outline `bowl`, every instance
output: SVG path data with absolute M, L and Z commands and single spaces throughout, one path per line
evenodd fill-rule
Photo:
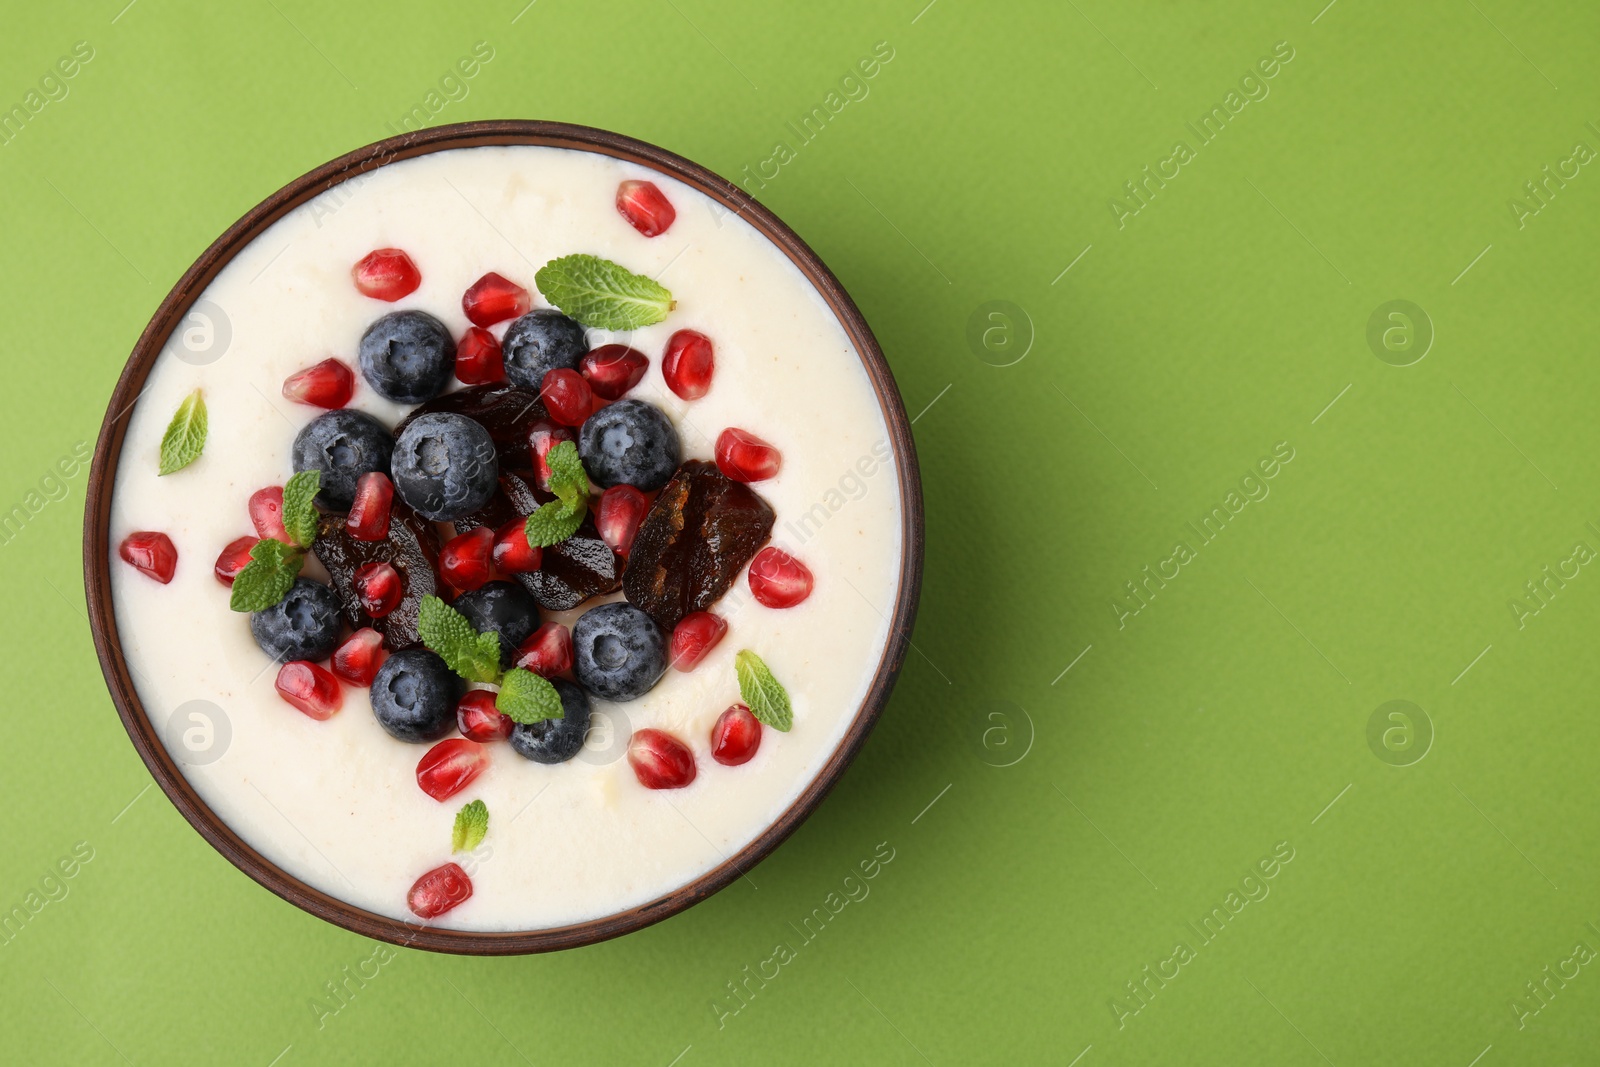
M 88 484 L 84 537 L 85 587 L 92 636 L 112 700 L 140 757 L 176 808 L 217 851 L 262 886 L 311 914 L 356 933 L 395 944 L 435 951 L 476 955 L 532 953 L 586 945 L 636 930 L 671 916 L 719 891 L 768 855 L 816 809 L 861 748 L 888 699 L 907 650 L 918 599 L 923 553 L 923 515 L 918 468 L 910 426 L 889 368 L 863 315 L 830 270 L 790 228 L 739 188 L 705 168 L 655 146 L 616 133 L 555 122 L 509 120 L 444 125 L 383 140 L 329 162 L 279 189 L 232 226 L 201 255 L 167 295 L 142 333 L 112 394 L 97 442 Z M 200 797 L 167 750 L 132 681 L 118 633 L 112 597 L 109 522 L 118 462 L 131 412 L 161 351 L 202 293 L 231 259 L 277 220 L 327 191 L 393 162 L 443 150 L 492 145 L 534 145 L 576 149 L 602 154 L 658 171 L 693 187 L 745 220 L 782 251 L 824 300 L 861 358 L 886 423 L 898 473 L 902 554 L 888 637 L 868 692 L 822 768 L 787 809 L 749 844 L 703 875 L 642 905 L 596 919 L 540 930 L 483 932 L 435 927 L 379 915 L 316 889 L 271 862 L 235 833 Z

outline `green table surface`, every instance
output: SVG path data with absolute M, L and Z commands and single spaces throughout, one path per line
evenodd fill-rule
M 1398 5 L 1357 0 L 1183 4 L 641 0 L 378 4 L 94 2 L 8 6 L 0 36 L 0 105 L 26 114 L 0 137 L 4 506 L 27 520 L 3 535 L 5 723 L 0 908 L 28 913 L 0 936 L 0 1060 L 19 1063 L 929 1063 L 1526 1064 L 1596 1062 L 1600 1026 L 1600 864 L 1596 851 L 1600 501 L 1595 242 L 1600 233 L 1600 108 L 1595 5 L 1474 0 Z M 829 800 L 748 880 L 650 930 L 579 951 L 501 960 L 386 952 L 280 902 L 214 853 L 152 785 L 107 699 L 84 620 L 79 546 L 85 479 L 73 451 L 92 441 L 125 356 L 168 286 L 229 223 L 292 177 L 395 128 L 417 106 L 434 122 L 513 117 L 568 120 L 641 136 L 746 182 L 834 268 L 877 330 L 914 421 L 927 498 L 927 564 L 914 650 L 876 733 Z M 845 876 L 876 852 L 893 856 L 848 899 Z M 469 81 L 446 77 L 482 41 L 494 54 Z

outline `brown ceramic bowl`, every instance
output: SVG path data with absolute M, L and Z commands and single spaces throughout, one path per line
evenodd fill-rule
M 890 370 L 862 313 L 819 257 L 777 217 L 731 183 L 696 164 L 650 144 L 610 132 L 554 122 L 508 120 L 442 126 L 385 140 L 345 155 L 287 184 L 230 227 L 177 282 L 141 335 L 114 390 L 97 443 L 89 482 L 84 541 L 87 607 L 98 656 L 115 705 L 138 753 L 174 805 L 204 838 L 238 868 L 278 896 L 327 921 L 368 937 L 428 950 L 479 955 L 530 953 L 590 944 L 636 930 L 670 916 L 722 889 L 770 853 L 818 806 L 862 746 L 887 701 L 905 656 L 919 595 L 923 550 L 923 512 L 918 467 L 910 426 Z M 199 797 L 166 750 L 130 678 L 118 635 L 111 595 L 108 521 L 118 460 L 130 412 L 168 338 L 196 300 L 232 257 L 278 219 L 333 187 L 391 162 L 441 150 L 486 145 L 537 145 L 587 150 L 652 168 L 692 186 L 746 220 L 783 251 L 822 296 L 853 343 L 870 378 L 888 428 L 900 475 L 903 552 L 890 632 L 869 693 L 825 766 L 781 817 L 736 855 L 693 881 L 643 905 L 599 919 L 552 929 L 510 932 L 474 932 L 429 927 L 372 913 L 312 888 L 264 858 L 223 822 Z

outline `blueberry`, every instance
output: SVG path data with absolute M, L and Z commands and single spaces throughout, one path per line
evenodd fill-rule
M 393 737 L 404 742 L 421 743 L 440 739 L 457 726 L 456 706 L 463 689 L 462 683 L 438 655 L 425 649 L 409 649 L 390 654 L 376 675 L 370 690 L 371 705 L 377 721 Z
M 319 661 L 329 658 L 338 645 L 341 634 L 341 610 L 338 597 L 328 585 L 304 577 L 296 579 L 285 598 L 276 605 L 251 614 L 250 627 L 256 642 L 268 655 L 281 662 L 300 660 Z
M 579 434 L 580 457 L 591 480 L 603 488 L 627 483 L 647 492 L 659 489 L 669 480 L 680 464 L 681 448 L 678 434 L 665 414 L 653 405 L 637 399 L 625 399 L 608 405 L 585 420 Z
M 569 760 L 583 748 L 590 722 L 590 706 L 588 698 L 579 687 L 558 678 L 552 682 L 561 698 L 565 717 L 515 726 L 509 739 L 510 746 L 521 756 L 541 764 L 556 764 Z
M 545 374 L 552 369 L 575 368 L 580 358 L 588 350 L 584 328 L 576 321 L 549 307 L 528 312 L 514 321 L 503 336 L 502 347 L 506 377 L 512 384 L 535 390 L 541 389 Z
M 496 446 L 485 427 L 463 415 L 441 412 L 418 416 L 406 426 L 395 445 L 391 464 L 393 485 L 404 503 L 429 520 L 451 522 L 484 507 L 498 488 L 498 463 Z
M 420 309 L 390 312 L 375 321 L 362 336 L 359 348 L 359 363 L 362 375 L 374 390 L 391 401 L 406 404 L 418 404 L 432 399 L 444 389 L 454 369 L 455 344 L 448 330 L 440 320 Z
M 501 649 L 500 662 L 502 669 L 510 668 L 518 648 L 538 627 L 540 622 L 537 605 L 533 597 L 519 585 L 503 581 L 494 581 L 458 597 L 453 606 L 481 633 L 494 631 L 499 637 Z
M 292 448 L 292 465 L 296 472 L 314 469 L 322 472 L 317 502 L 335 511 L 347 511 L 354 500 L 356 482 L 362 474 L 374 471 L 389 472 L 394 439 L 388 428 L 374 418 L 359 411 L 341 409 L 323 413 L 304 427 L 295 438 Z
M 572 633 L 575 652 L 574 670 L 580 684 L 593 695 L 617 702 L 634 699 L 652 688 L 667 669 L 667 644 L 662 632 L 645 612 L 625 602 L 613 602 L 590 609 L 578 619 Z

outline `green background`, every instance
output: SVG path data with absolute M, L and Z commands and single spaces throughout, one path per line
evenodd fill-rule
M 495 961 L 401 952 L 321 1027 L 308 1003 L 374 946 L 283 904 L 214 854 L 153 787 L 116 718 L 96 666 L 81 602 L 82 471 L 0 551 L 8 744 L 0 781 L 0 911 L 20 903 L 80 840 L 95 856 L 0 952 L 0 1059 L 33 1063 L 907 1063 L 1591 1063 L 1600 1028 L 1600 968 L 1571 959 L 1577 941 L 1600 949 L 1595 690 L 1600 578 L 1571 556 L 1600 547 L 1594 248 L 1600 229 L 1600 175 L 1591 163 L 1520 220 L 1507 202 L 1583 143 L 1600 149 L 1595 6 L 1479 0 L 1443 3 L 983 4 L 960 0 L 762 5 L 704 0 L 361 4 L 105 2 L 8 6 L 0 36 L 0 103 L 14 104 L 80 39 L 96 55 L 0 154 L 3 507 L 26 503 L 57 460 L 94 435 L 125 356 L 167 288 L 225 226 L 292 177 L 383 135 L 481 40 L 496 56 L 434 122 L 510 117 L 569 120 L 638 135 L 737 179 L 883 40 L 895 58 L 758 194 L 839 273 L 880 336 L 915 423 L 927 499 L 927 564 L 915 651 L 875 735 L 827 803 L 751 879 L 648 931 L 576 952 Z M 895 854 L 876 879 L 735 1015 L 725 984 L 743 977 L 883 841 Z M 1282 40 L 1295 56 L 1209 145 L 1187 130 Z M 1209 544 L 1190 529 L 1282 441 L 1294 456 Z M 1209 944 L 1191 928 L 1277 848 L 1294 856 Z M 1196 156 L 1121 225 L 1110 201 L 1182 139 Z M 1124 588 L 1181 542 L 1195 554 L 1134 616 Z M 1368 318 L 1397 298 L 1421 307 L 1390 336 L 1399 353 L 1368 345 Z M 1509 605 L 1547 565 L 1578 572 L 1520 615 Z M 1392 699 L 1416 705 L 1396 731 L 1369 744 L 1369 720 Z M 1164 987 L 1145 975 L 1183 941 L 1194 955 Z M 1577 976 L 1528 992 L 1547 965 Z

